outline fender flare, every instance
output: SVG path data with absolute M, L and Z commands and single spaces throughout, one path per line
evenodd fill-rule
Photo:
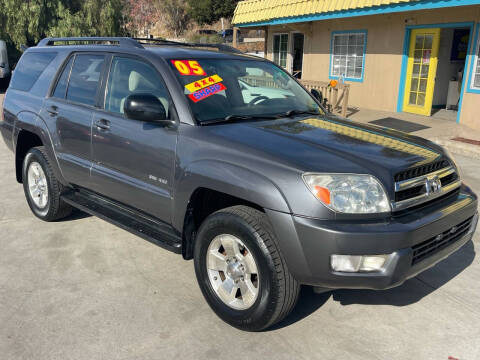
M 227 194 L 250 202 L 264 208 L 286 213 L 292 213 L 284 196 L 280 190 L 271 180 L 259 173 L 238 165 L 223 161 L 206 159 L 197 161 L 191 163 L 182 171 L 181 175 L 176 182 L 174 209 L 172 220 L 174 227 L 181 231 L 183 227 L 188 205 L 192 195 L 197 188 L 204 188 Z
M 13 148 L 15 153 L 15 157 L 17 157 L 17 152 L 18 138 L 21 131 L 27 131 L 36 135 L 40 138 L 48 156 L 54 173 L 58 181 L 65 185 L 67 184 L 62 174 L 54 148 L 52 139 L 46 123 L 43 119 L 33 112 L 27 111 L 22 111 L 17 114 L 14 124 L 13 133 Z

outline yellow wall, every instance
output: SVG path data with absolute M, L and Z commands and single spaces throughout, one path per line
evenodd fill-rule
M 406 25 L 416 25 L 461 22 L 480 22 L 480 6 L 465 6 L 433 10 L 408 12 L 392 14 L 365 16 L 354 18 L 319 21 L 309 23 L 272 26 L 268 27 L 268 58 L 272 60 L 273 40 L 273 34 L 283 32 L 300 31 L 305 34 L 303 73 L 302 79 L 328 81 L 329 71 L 331 31 L 347 30 L 368 30 L 364 77 L 363 82 L 348 82 L 351 86 L 349 106 L 354 106 L 389 111 L 396 111 L 397 106 L 405 31 Z M 480 108 L 480 94 L 465 93 L 463 99 L 460 123 L 480 129 L 480 115 L 476 114 Z

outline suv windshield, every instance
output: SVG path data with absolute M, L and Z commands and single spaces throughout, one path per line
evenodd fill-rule
M 305 113 L 323 113 L 321 109 L 308 93 L 287 73 L 273 64 L 266 61 L 210 59 L 171 59 L 169 62 L 182 86 L 197 120 L 201 122 L 208 122 L 214 120 L 247 120 L 255 118 L 278 116 L 290 116 Z

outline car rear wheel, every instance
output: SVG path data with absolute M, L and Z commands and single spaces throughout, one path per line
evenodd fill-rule
M 276 241 L 271 225 L 263 212 L 246 206 L 235 206 L 218 211 L 207 217 L 200 227 L 195 244 L 194 257 L 196 276 L 203 294 L 209 305 L 219 317 L 229 324 L 242 330 L 257 331 L 265 329 L 280 321 L 291 312 L 297 301 L 300 287 L 290 273 Z
M 26 155 L 23 164 L 22 173 L 23 185 L 26 198 L 30 208 L 37 217 L 45 221 L 54 221 L 68 216 L 72 212 L 72 207 L 64 202 L 60 197 L 64 189 L 61 183 L 56 179 L 45 152 L 44 147 L 36 147 L 29 150 Z

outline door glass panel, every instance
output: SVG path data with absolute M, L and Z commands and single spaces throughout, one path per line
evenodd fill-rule
M 411 90 L 414 91 L 418 91 L 418 78 L 412 78 L 411 86 Z
M 414 64 L 413 67 L 412 76 L 414 77 L 418 77 L 420 73 L 420 64 Z
M 429 69 L 429 65 L 422 65 L 421 70 L 421 77 L 423 78 L 427 78 L 428 76 Z
M 130 58 L 122 57 L 114 57 L 111 67 L 107 88 L 107 93 L 105 103 L 105 109 L 115 113 L 123 113 L 123 107 L 126 99 L 129 95 L 137 93 L 147 93 L 156 96 L 164 106 L 168 119 L 168 112 L 170 100 L 165 86 L 155 69 L 150 65 L 142 61 Z
M 419 91 L 424 93 L 426 92 L 427 84 L 427 79 L 421 79 L 420 82 Z
M 57 83 L 53 96 L 59 98 L 64 99 L 66 94 L 67 84 L 70 73 L 72 62 L 73 64 L 73 57 L 71 57 L 64 69 L 62 74 Z
M 422 60 L 422 64 L 425 65 L 430 63 L 431 51 L 432 50 L 424 50 L 423 53 Z
M 414 63 L 420 63 L 422 59 L 422 51 L 420 50 L 415 50 L 414 55 Z
M 409 103 L 410 104 L 412 105 L 416 105 L 416 99 L 417 93 L 415 92 L 410 92 Z
M 423 93 L 418 93 L 417 101 L 417 105 L 422 106 L 424 106 L 425 102 L 425 94 Z
M 417 35 L 415 41 L 415 49 L 421 49 L 423 48 L 424 36 L 425 35 Z
M 433 41 L 433 36 L 431 35 L 426 35 L 425 38 L 424 44 L 423 48 L 426 49 L 432 49 Z
M 94 104 L 101 73 L 103 67 L 104 59 L 104 55 L 97 55 L 86 54 L 82 55 L 76 55 L 72 69 L 66 96 L 67 100 L 73 101 L 79 103 L 93 106 Z

